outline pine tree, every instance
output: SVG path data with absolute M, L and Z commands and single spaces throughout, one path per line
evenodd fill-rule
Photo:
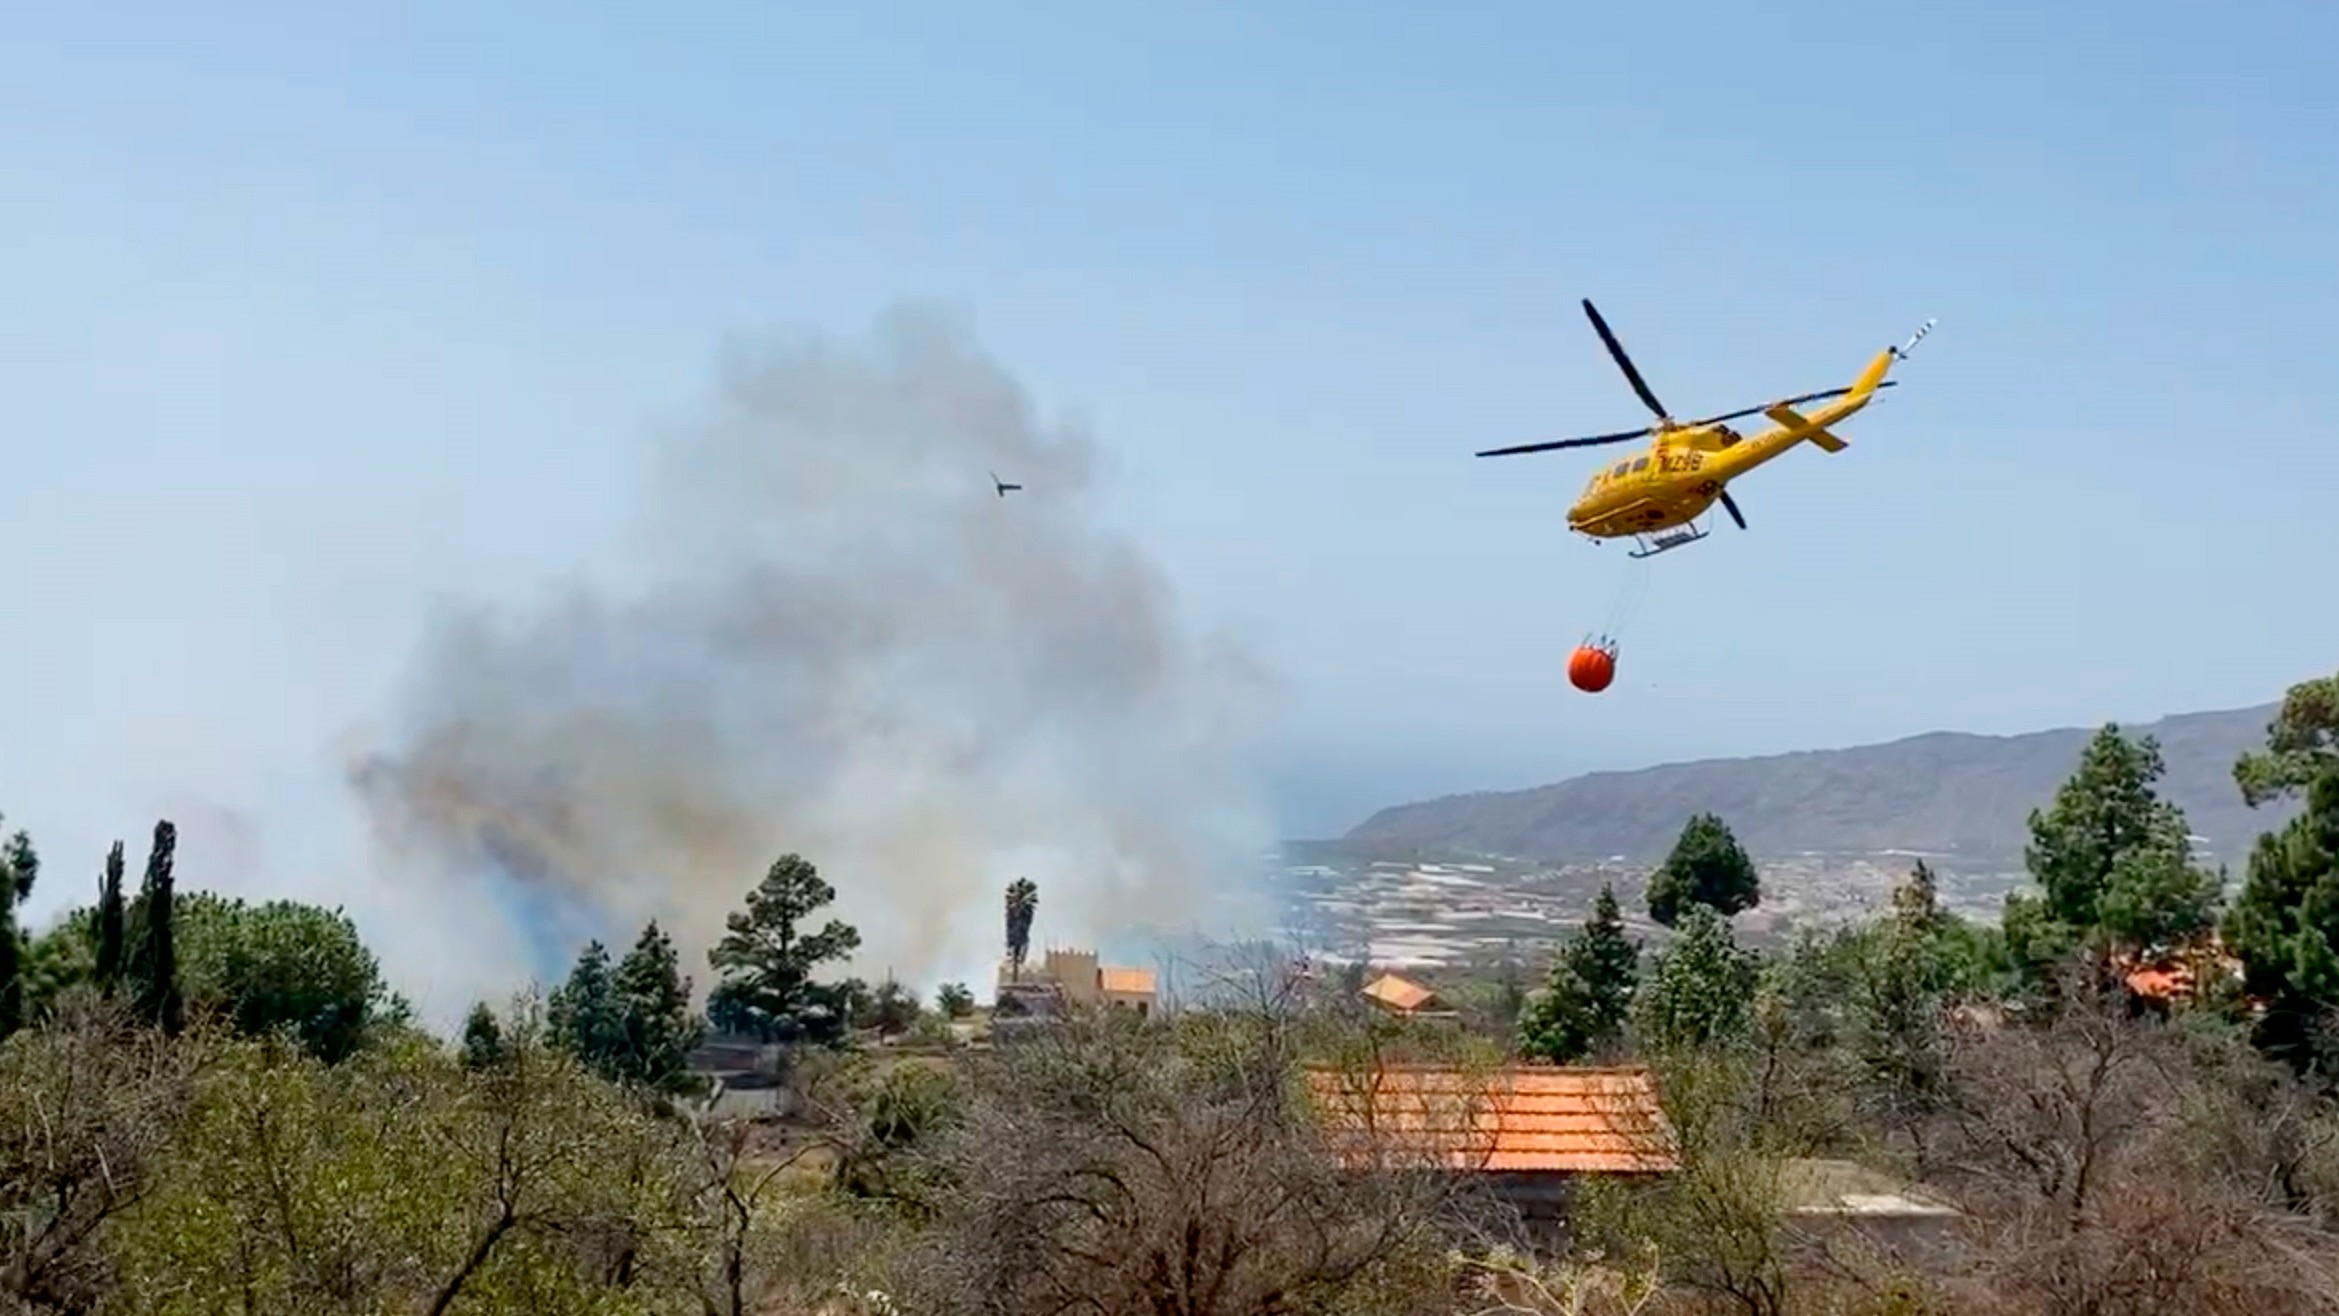
M 1891 907 L 1895 920 L 1918 934 L 1931 935 L 1943 925 L 1946 917 L 1940 906 L 1938 879 L 1927 863 L 1921 859 L 1916 862 L 1907 880 L 1891 892 Z
M 1690 1049 L 1740 1039 L 1747 1032 L 1757 976 L 1755 961 L 1736 945 L 1729 923 L 1709 905 L 1693 904 L 1684 911 L 1678 938 L 1658 956 L 1647 988 L 1638 994 L 1636 1014 L 1644 1040 L 1662 1050 Z
M 2096 923 L 2099 903 L 2122 856 L 2138 850 L 2173 850 L 2182 856 L 2187 844 L 2185 824 L 2175 806 L 2156 797 L 2152 783 L 2164 773 L 2164 761 L 2154 738 L 2129 739 L 2116 724 L 2107 724 L 2089 742 L 2075 771 L 2059 788 L 2050 808 L 2030 813 L 2031 841 L 2026 851 L 2026 866 L 2043 893 L 2053 917 L 2076 927 L 2092 927 Z
M 2115 947 L 2139 950 L 2171 947 L 2213 927 L 2223 878 L 2192 864 L 2188 826 L 2180 808 L 2156 795 L 2153 784 L 2166 770 L 2159 746 L 2152 737 L 2129 738 L 2114 723 L 2098 731 L 2048 809 L 2031 811 L 2026 864 L 2039 892 L 2010 907 L 2006 926 L 2024 939 L 2027 959 L 2037 966 L 2077 943 L 2091 941 L 2102 951 Z
M 2324 768 L 2307 788 L 2306 809 L 2277 832 L 2261 835 L 2250 859 L 2245 885 L 2223 927 L 2226 942 L 2245 964 L 2245 990 L 2270 1003 L 2255 1032 L 2259 1047 L 2301 1070 L 2339 1068 L 2328 1023 L 2332 1001 L 2339 1001 L 2339 768 Z
M 492 1068 L 503 1063 L 509 1053 L 498 1019 L 492 1009 L 483 1001 L 473 1006 L 466 1019 L 461 1040 L 461 1060 L 466 1069 L 479 1070 Z
M 1704 905 L 1726 918 L 1756 906 L 1760 899 L 1759 877 L 1755 865 L 1721 818 L 1711 813 L 1699 813 L 1689 820 L 1664 864 L 1652 875 L 1647 892 L 1651 919 L 1667 927 L 1676 927 L 1688 905 Z
M 2332 1002 L 2339 1001 L 2339 675 L 2293 685 L 2268 729 L 2265 749 L 2242 755 L 2235 766 L 2235 778 L 2251 808 L 2304 793 L 2305 809 L 2278 831 L 2261 835 L 2249 862 L 2244 886 L 2222 929 L 2225 942 L 2245 964 L 2245 991 L 2270 1003 L 2255 1032 L 2258 1046 L 2302 1070 L 2339 1068 L 2328 1023 Z
M 125 869 L 124 844 L 117 840 L 110 848 L 102 874 L 96 913 L 96 953 L 95 978 L 102 995 L 111 1000 L 119 986 L 125 969 L 125 902 L 123 888 Z
M 666 1093 L 690 1087 L 689 1058 L 704 1037 L 704 1025 L 690 1006 L 691 982 L 679 972 L 679 958 L 671 941 L 653 919 L 619 965 L 613 983 L 623 1042 L 615 1067 L 618 1076 Z
M 597 939 L 590 941 L 580 953 L 566 981 L 547 996 L 546 1023 L 552 1042 L 591 1068 L 606 1075 L 615 1073 L 626 1042 L 623 1017 L 606 947 Z
M 157 822 L 140 898 L 143 922 L 130 976 L 135 985 L 137 1008 L 141 1015 L 157 1024 L 168 1035 L 176 1035 L 183 1026 L 183 1008 L 174 936 L 174 878 L 176 831 L 172 823 L 167 820 Z
M 2254 809 L 2270 801 L 2305 794 L 2317 778 L 2330 771 L 2339 771 L 2339 675 L 2302 681 L 2289 689 L 2275 719 L 2268 725 L 2266 748 L 2239 756 L 2233 776 L 2247 804 Z
M 1591 917 L 1564 946 L 1544 992 L 1529 1004 L 1518 1030 L 1521 1054 L 1565 1065 L 1597 1052 L 1620 1040 L 1638 984 L 1639 945 L 1627 939 L 1612 886 L 1604 885 L 1595 902 Z
M 849 925 L 832 918 L 816 931 L 804 932 L 800 926 L 835 899 L 835 890 L 800 855 L 788 854 L 775 861 L 762 881 L 748 896 L 747 909 L 729 915 L 726 935 L 709 954 L 710 963 L 722 977 L 709 1000 L 710 1014 L 722 1028 L 751 1032 L 785 1045 L 799 1041 L 828 1042 L 841 1038 L 849 1024 L 851 1004 L 844 986 L 818 983 L 812 975 L 821 964 L 849 956 L 859 945 L 859 932 Z

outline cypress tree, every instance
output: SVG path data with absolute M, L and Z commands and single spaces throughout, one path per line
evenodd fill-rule
M 96 954 L 95 977 L 103 995 L 111 1000 L 119 986 L 125 967 L 125 906 L 122 886 L 125 866 L 124 844 L 116 840 L 109 851 L 102 874 L 100 893 L 96 913 Z
M 166 1034 L 175 1036 L 183 1025 L 183 1001 L 177 979 L 173 919 L 176 830 L 172 823 L 165 819 L 156 824 L 141 896 L 144 924 L 135 976 L 138 1011 L 161 1027 Z

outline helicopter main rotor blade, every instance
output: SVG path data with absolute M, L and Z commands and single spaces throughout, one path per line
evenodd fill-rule
M 1747 526 L 1746 521 L 1731 495 L 1725 489 L 1720 492 L 1719 501 L 1741 530 L 1745 530 Z
M 1668 418 L 1669 414 L 1653 393 L 1621 345 L 1589 298 L 1582 300 L 1582 306 L 1610 354 L 1621 368 L 1634 390 L 1649 409 L 1661 420 Z
M 1505 447 L 1476 453 L 1478 457 L 1525 454 L 1563 449 L 1604 445 L 1623 442 L 1647 436 L 1653 430 L 1646 427 L 1633 431 Z
M 1688 427 L 1705 426 L 1756 414 L 1775 406 L 1790 406 L 1842 396 L 1852 391 L 1850 387 L 1840 387 L 1773 402 L 1769 402 L 1690 422 Z M 1893 387 L 1899 382 L 1889 380 L 1878 384 L 1879 389 Z

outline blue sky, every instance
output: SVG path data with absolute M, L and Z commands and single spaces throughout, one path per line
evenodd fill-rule
M 331 746 L 384 709 L 435 598 L 524 595 L 547 578 L 616 560 L 643 427 L 702 399 L 726 335 L 796 324 L 853 334 L 901 298 L 944 303 L 1049 407 L 1087 415 L 1115 456 L 1108 512 L 1164 565 L 1192 621 L 1243 635 L 1297 693 L 1269 753 L 1287 831 L 1322 835 L 1396 799 L 1688 757 L 1856 743 L 1942 727 L 1999 732 L 2261 702 L 2339 662 L 2339 613 L 2321 604 L 2333 555 L 2339 202 L 2339 10 L 2294 3 L 2008 5 L 1058 4 L 412 7 L 371 16 L 292 5 L 27 9 L 0 54 L 0 434 L 12 532 L 0 569 L 0 805 L 70 865 L 132 819 L 170 808 L 266 819 L 251 847 L 302 856 L 347 825 Z M 1840 383 L 1928 316 L 1941 325 L 1836 457 L 1798 451 L 1738 487 L 1751 526 L 1657 561 L 1613 690 L 1588 700 L 1564 685 L 1565 652 L 1606 618 L 1627 576 L 1620 550 L 1568 538 L 1559 519 L 1590 465 L 1581 454 L 1475 462 L 1475 448 L 1639 424 L 1644 416 L 1579 313 L 1596 299 L 1662 397 L 1688 415 Z

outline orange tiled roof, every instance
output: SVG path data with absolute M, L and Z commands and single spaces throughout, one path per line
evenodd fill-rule
M 1099 984 L 1102 991 L 1112 993 L 1151 995 L 1155 992 L 1156 976 L 1152 970 L 1140 968 L 1102 967 L 1099 971 Z
M 1387 1067 L 1374 1074 L 1353 1075 L 1331 1070 L 1311 1070 L 1307 1078 L 1313 1095 L 1337 1132 L 1379 1134 L 1386 1150 L 1444 1160 L 1452 1168 L 1493 1172 L 1640 1173 L 1672 1170 L 1677 1164 L 1651 1075 L 1640 1067 L 1514 1066 L 1483 1075 L 1436 1067 Z M 1371 1155 L 1371 1148 L 1352 1150 L 1353 1160 Z
M 1384 974 L 1362 989 L 1365 995 L 1395 1009 L 1408 1012 L 1419 1009 L 1435 1000 L 1435 994 L 1422 985 L 1392 974 Z
M 2125 983 L 2129 990 L 2140 996 L 2152 999 L 2170 1000 L 2188 993 L 2192 986 L 2192 975 L 2187 969 L 2179 968 L 2140 968 L 2126 974 Z
M 2132 993 L 2150 999 L 2171 1000 L 2192 995 L 2199 986 L 2199 971 L 2204 968 L 2237 979 L 2243 975 L 2243 964 L 2213 934 L 2195 944 L 2146 961 L 2126 954 L 2115 958 L 2114 966 L 2121 971 L 2125 984 Z

